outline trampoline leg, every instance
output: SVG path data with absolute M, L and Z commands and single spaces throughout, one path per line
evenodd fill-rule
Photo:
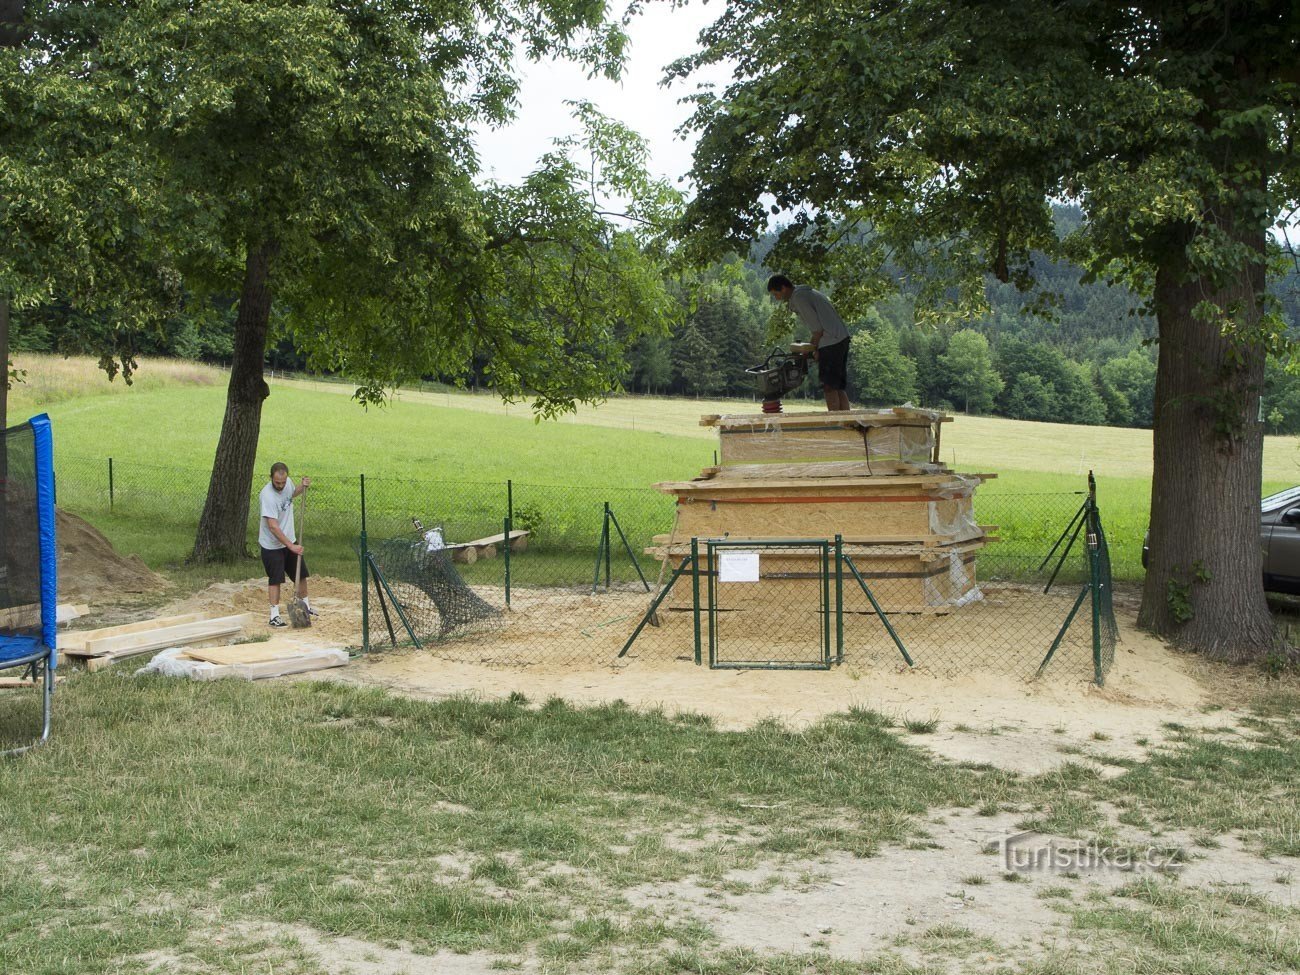
M 27 752 L 45 743 L 50 738 L 52 709 L 52 702 L 54 686 L 54 671 L 46 661 L 41 667 L 44 673 L 44 682 L 42 690 L 42 728 L 39 738 L 31 744 L 6 750 L 0 750 L 0 758 L 19 755 Z

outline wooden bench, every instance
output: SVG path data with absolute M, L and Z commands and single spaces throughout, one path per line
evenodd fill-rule
M 505 534 L 501 533 L 467 542 L 446 545 L 447 550 L 451 552 L 454 561 L 470 565 L 480 559 L 496 558 L 498 547 L 505 542 Z M 526 550 L 529 531 L 512 531 L 510 535 L 510 551 L 517 553 L 522 552 Z

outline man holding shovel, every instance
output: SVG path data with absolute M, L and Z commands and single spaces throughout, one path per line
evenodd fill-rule
M 284 627 L 288 625 L 281 617 L 279 605 L 280 587 L 288 576 L 297 579 L 297 594 L 308 618 L 318 616 L 307 601 L 307 582 L 309 575 L 303 554 L 303 545 L 297 544 L 292 500 L 304 493 L 310 485 L 310 478 L 304 476 L 296 487 L 290 479 L 287 465 L 278 461 L 271 468 L 269 481 L 259 493 L 260 518 L 259 525 L 259 542 L 263 564 L 267 572 L 271 627 Z

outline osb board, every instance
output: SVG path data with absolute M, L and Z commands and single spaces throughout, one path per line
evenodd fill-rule
M 857 498 L 912 499 L 925 500 L 941 496 L 969 496 L 980 482 L 976 476 L 956 476 L 941 474 L 888 474 L 827 479 L 777 478 L 708 479 L 703 480 L 660 482 L 653 485 L 658 491 L 694 498 L 759 497 L 779 497 L 793 500 L 806 497 L 844 496 Z
M 239 644 L 205 648 L 190 648 L 185 651 L 184 656 L 194 659 L 221 665 L 248 664 L 257 663 L 301 655 L 304 651 L 303 647 L 296 642 L 271 640 L 255 643 Z
M 898 459 L 922 462 L 932 460 L 932 441 L 928 427 L 881 427 L 871 428 L 851 426 L 782 429 L 778 431 L 737 429 L 720 431 L 720 458 L 723 465 L 744 463 L 879 459 L 883 460 Z
M 885 476 L 949 476 L 953 472 L 943 464 L 916 464 L 879 459 L 874 461 L 866 460 L 753 464 L 736 464 L 731 466 L 706 468 L 693 481 L 763 479 L 855 478 Z
M 932 542 L 943 533 L 932 528 L 929 503 L 864 503 L 732 504 L 720 502 L 678 504 L 675 536 L 680 539 L 737 536 L 743 538 L 832 538 L 838 534 L 850 542 L 911 541 Z M 935 503 L 941 528 L 962 525 L 940 540 L 951 542 L 977 538 L 983 533 L 975 523 L 970 498 Z
M 850 426 L 916 425 L 927 427 L 936 423 L 951 422 L 951 417 L 937 412 L 902 408 L 894 408 L 883 410 L 860 410 L 838 411 L 815 410 L 774 414 L 759 413 L 751 414 L 703 415 L 698 423 L 702 426 L 711 426 L 726 429 L 753 427 L 772 429 L 794 429 L 811 426 L 822 426 L 834 424 Z

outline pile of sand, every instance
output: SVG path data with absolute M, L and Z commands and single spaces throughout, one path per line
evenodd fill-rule
M 56 526 L 59 560 L 59 597 L 65 601 L 123 594 L 140 594 L 168 587 L 166 579 L 154 572 L 136 555 L 122 557 L 104 535 L 81 518 L 59 508 L 57 512 Z

